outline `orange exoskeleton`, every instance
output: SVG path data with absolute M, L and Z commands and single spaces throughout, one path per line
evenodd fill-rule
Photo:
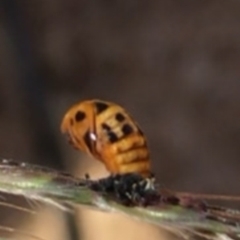
M 68 135 L 70 143 L 77 149 L 84 151 L 93 156 L 104 163 L 108 171 L 113 174 L 138 173 L 144 176 L 150 176 L 150 163 L 149 152 L 144 134 L 143 134 L 138 125 L 125 110 L 125 109 L 115 103 L 94 99 L 92 100 L 82 101 L 72 106 L 67 112 L 62 120 L 61 129 L 62 132 Z

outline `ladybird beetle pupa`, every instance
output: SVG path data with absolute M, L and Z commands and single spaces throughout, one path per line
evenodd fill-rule
M 150 176 L 150 165 L 149 152 L 144 134 L 140 129 L 138 125 L 131 117 L 124 108 L 114 103 L 95 99 L 80 102 L 72 106 L 67 112 L 62 120 L 61 129 L 62 132 L 68 135 L 69 141 L 75 148 L 88 153 L 104 163 L 109 172 L 113 174 L 138 173 L 144 176 Z

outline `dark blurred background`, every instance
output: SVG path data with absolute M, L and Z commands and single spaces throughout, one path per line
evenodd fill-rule
M 199 1 L 181 0 L 158 1 L 132 0 L 114 1 L 58 0 L 33 1 L 1 0 L 0 6 L 0 156 L 66 170 L 81 177 L 87 171 L 94 177 L 105 176 L 107 173 L 99 163 L 73 150 L 59 131 L 60 122 L 66 110 L 74 103 L 84 99 L 99 98 L 119 103 L 125 107 L 140 124 L 148 139 L 154 171 L 160 183 L 176 190 L 211 193 L 240 194 L 239 184 L 240 154 L 240 0 L 205 0 Z M 78 220 L 81 239 L 145 239 L 148 235 L 153 239 L 159 239 L 158 229 L 125 218 L 83 209 L 74 217 Z M 47 235 L 50 230 L 45 229 L 47 217 L 42 222 L 38 219 L 32 228 L 33 221 L 25 224 L 32 232 L 35 227 L 43 228 L 41 235 L 46 239 L 59 239 L 57 228 L 68 234 L 63 221 L 51 229 L 52 235 Z M 51 209 L 48 215 L 59 214 L 65 219 L 63 214 Z

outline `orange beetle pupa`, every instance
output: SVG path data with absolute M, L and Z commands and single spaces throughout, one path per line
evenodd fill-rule
M 143 134 L 138 125 L 131 117 L 124 108 L 114 103 L 95 99 L 80 102 L 72 106 L 67 112 L 62 120 L 61 129 L 62 132 L 68 135 L 70 143 L 76 148 L 91 155 L 104 163 L 108 171 L 113 174 L 138 173 L 144 176 L 150 176 L 150 163 L 149 152 L 144 134 Z

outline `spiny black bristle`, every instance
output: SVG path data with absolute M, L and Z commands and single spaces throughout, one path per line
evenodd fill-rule
M 149 182 L 154 180 L 149 178 L 143 178 L 141 175 L 133 173 L 129 173 L 125 174 L 121 174 L 111 175 L 109 177 L 101 179 L 97 181 L 90 181 L 89 187 L 93 190 L 107 194 L 112 196 L 115 200 L 120 202 L 125 205 L 132 206 L 132 205 L 137 206 L 142 205 L 146 206 L 151 205 L 160 201 L 160 195 L 158 191 L 157 192 L 152 185 L 149 189 Z

